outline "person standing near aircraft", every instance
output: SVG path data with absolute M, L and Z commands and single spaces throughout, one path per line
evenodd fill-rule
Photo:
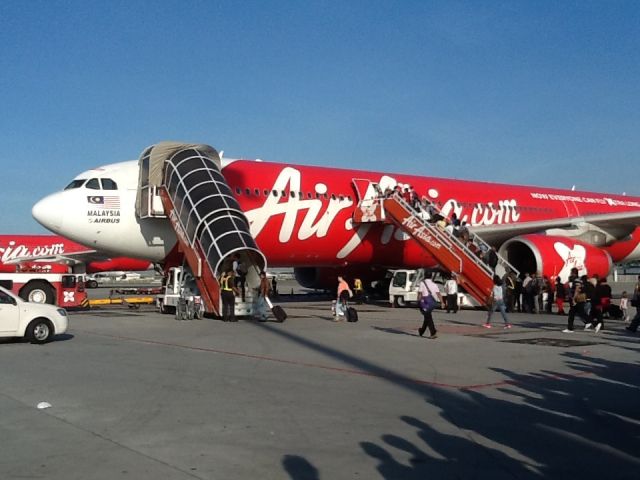
M 504 328 L 508 329 L 512 327 L 506 313 L 506 308 L 504 300 L 504 292 L 503 283 L 499 276 L 495 275 L 494 274 L 493 279 L 494 286 L 490 297 L 491 303 L 488 312 L 487 320 L 483 326 L 485 328 L 491 328 L 491 318 L 494 311 L 498 309 L 501 313 L 504 323 Z
M 625 327 L 627 331 L 634 333 L 636 332 L 638 327 L 640 324 L 640 274 L 638 277 L 638 281 L 635 286 L 633 295 L 631 301 L 631 305 L 636 307 L 636 314 L 629 324 L 629 326 Z
M 514 306 L 516 286 L 516 275 L 511 269 L 507 267 L 506 272 L 503 278 L 503 283 L 505 286 L 505 302 L 506 310 L 509 314 L 514 311 Z
M 445 283 L 444 287 L 446 296 L 446 313 L 452 312 L 457 314 L 458 308 L 458 286 L 455 273 L 451 272 L 450 276 Z
M 260 283 L 258 288 L 257 305 L 257 310 L 256 315 L 259 319 L 259 321 L 264 322 L 267 320 L 267 305 L 266 300 L 269 294 L 270 286 L 265 272 L 261 271 L 259 275 L 260 279 Z
M 235 287 L 234 280 L 233 270 L 228 270 L 222 274 L 220 280 L 222 307 L 222 317 L 224 322 L 234 322 L 238 320 L 235 317 L 235 296 L 238 292 L 237 288 Z
M 437 331 L 435 327 L 432 315 L 432 312 L 438 302 L 441 302 L 441 295 L 437 286 L 432 280 L 432 272 L 427 272 L 419 287 L 418 296 L 418 301 L 420 306 L 420 310 L 423 315 L 423 325 L 418 330 L 419 335 L 422 337 L 428 327 L 430 334 L 429 339 L 433 339 L 437 338 Z
M 566 295 L 565 285 L 563 284 L 560 276 L 557 276 L 555 283 L 555 302 L 557 306 L 557 315 L 565 315 L 564 308 L 564 302 Z
M 355 278 L 354 281 L 354 297 L 358 305 L 363 303 L 364 293 L 363 284 L 361 279 L 359 278 Z

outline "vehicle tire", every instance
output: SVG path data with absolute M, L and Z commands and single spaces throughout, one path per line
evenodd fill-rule
M 401 308 L 406 307 L 406 303 L 404 297 L 400 296 L 395 296 L 394 299 L 394 306 L 399 307 Z
M 55 291 L 47 282 L 41 281 L 33 281 L 24 286 L 20 292 L 20 297 L 29 302 L 40 303 L 55 304 Z
M 32 321 L 28 326 L 26 330 L 26 336 L 32 343 L 41 344 L 48 342 L 52 338 L 55 333 L 52 323 L 46 318 L 37 318 Z
M 93 289 L 98 287 L 98 282 L 95 280 L 88 280 L 85 284 L 86 288 L 88 288 Z

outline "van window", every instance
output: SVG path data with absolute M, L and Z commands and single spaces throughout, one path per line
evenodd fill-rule
M 406 284 L 407 277 L 407 273 L 405 272 L 396 272 L 396 273 L 393 278 L 393 283 L 391 284 L 395 287 L 404 287 Z
M 62 277 L 62 287 L 65 288 L 71 288 L 75 287 L 76 283 L 76 277 L 72 275 L 65 275 L 63 276 Z

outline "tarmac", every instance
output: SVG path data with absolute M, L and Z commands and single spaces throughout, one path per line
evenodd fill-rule
M 0 478 L 99 479 L 502 479 L 580 478 L 635 479 L 640 476 L 640 396 L 639 337 L 627 334 L 621 321 L 606 320 L 603 332 L 562 333 L 567 318 L 554 315 L 511 314 L 513 328 L 504 331 L 499 313 L 494 317 L 491 331 L 481 328 L 487 313 L 473 310 L 434 314 L 439 338 L 432 340 L 417 336 L 422 317 L 415 308 L 395 309 L 380 305 L 360 305 L 358 323 L 333 322 L 327 300 L 312 299 L 282 303 L 290 318 L 283 323 L 242 320 L 234 324 L 213 320 L 178 321 L 151 308 L 110 307 L 70 314 L 70 331 L 42 347 L 22 341 L 0 340 L 1 381 L 0 386 Z M 38 410 L 38 403 L 46 402 L 52 406 Z

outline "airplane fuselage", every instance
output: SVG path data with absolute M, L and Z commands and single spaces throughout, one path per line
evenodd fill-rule
M 491 227 L 563 218 L 640 211 L 640 199 L 635 197 L 532 187 L 319 167 L 281 164 L 248 160 L 223 161 L 224 176 L 249 221 L 252 235 L 272 266 L 313 266 L 368 265 L 417 267 L 435 264 L 433 258 L 393 225 L 373 224 L 352 225 L 352 213 L 358 202 L 357 182 L 362 180 L 379 184 L 381 188 L 412 185 L 418 193 L 438 205 L 445 216 L 453 212 L 472 227 Z M 34 206 L 33 216 L 46 227 L 77 242 L 110 254 L 162 262 L 176 245 L 176 236 L 166 218 L 138 219 L 134 211 L 138 184 L 138 162 L 130 161 L 89 170 L 76 177 L 78 186 L 50 195 Z M 630 237 L 605 247 L 615 262 L 640 259 L 640 231 L 635 227 Z

